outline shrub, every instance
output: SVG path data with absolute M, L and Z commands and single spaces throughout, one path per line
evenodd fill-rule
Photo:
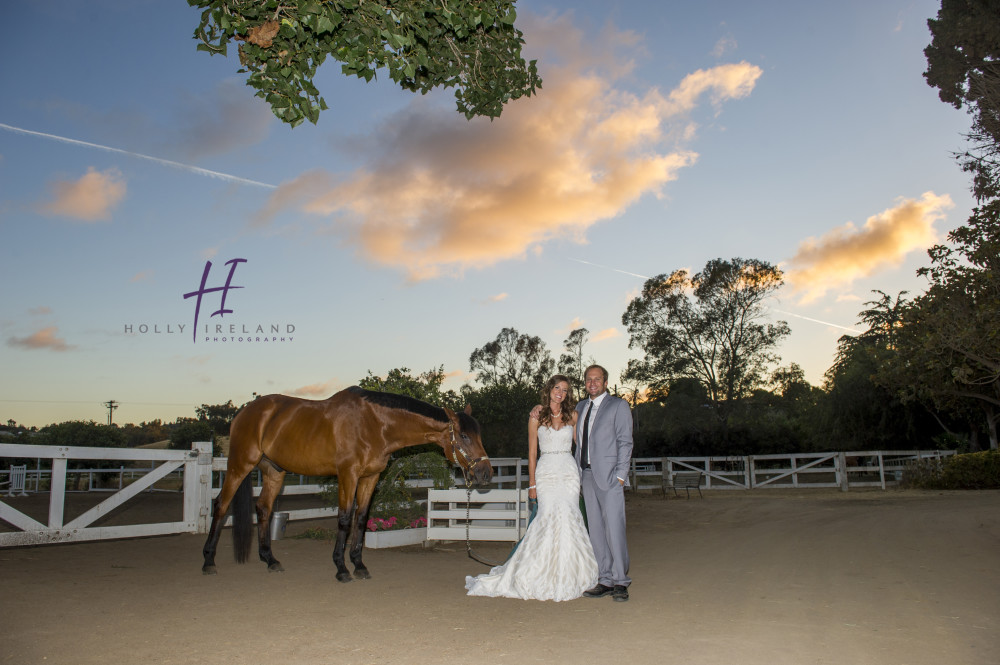
M 382 473 L 374 494 L 369 512 L 369 518 L 382 518 L 387 520 L 395 516 L 399 522 L 398 528 L 402 528 L 425 513 L 425 509 L 415 502 L 409 488 L 405 483 L 407 477 L 430 478 L 437 489 L 448 488 L 452 483 L 452 466 L 438 451 L 404 456 L 394 460 Z M 325 503 L 334 507 L 338 506 L 338 493 L 336 481 L 332 479 L 320 494 Z
M 903 486 L 925 489 L 1000 489 L 1000 451 L 992 450 L 981 452 L 957 455 L 938 460 L 930 460 L 922 462 L 904 472 Z

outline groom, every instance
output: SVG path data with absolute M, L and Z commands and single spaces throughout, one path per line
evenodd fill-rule
M 629 559 L 627 547 L 624 490 L 627 480 L 633 446 L 631 413 L 627 402 L 607 392 L 608 372 L 600 365 L 592 365 L 584 372 L 585 387 L 590 399 L 583 400 L 575 407 L 578 413 L 576 458 L 581 467 L 581 482 L 588 520 L 589 534 L 598 564 L 599 574 L 598 585 L 584 592 L 586 597 L 602 597 L 610 594 L 616 602 L 628 601 L 629 595 L 628 588 L 632 579 L 628 578 Z

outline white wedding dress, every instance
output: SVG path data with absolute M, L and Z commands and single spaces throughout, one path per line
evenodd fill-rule
M 517 549 L 508 561 L 477 577 L 466 577 L 467 595 L 562 601 L 578 598 L 598 582 L 598 567 L 580 509 L 580 470 L 571 453 L 573 427 L 564 426 L 557 430 L 542 426 L 538 430 L 539 454 L 535 474 L 538 510 Z

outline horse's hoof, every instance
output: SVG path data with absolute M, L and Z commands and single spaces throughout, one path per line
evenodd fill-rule
M 202 568 L 203 575 L 213 575 L 217 574 L 217 567 L 213 565 L 209 566 L 207 565 Z
M 284 572 L 283 566 L 278 562 L 274 562 L 268 566 L 268 572 Z
M 354 574 L 355 579 L 370 579 L 371 575 L 367 569 L 355 569 Z
M 350 574 L 346 572 L 341 573 L 337 573 L 336 578 L 339 582 L 346 583 L 351 582 L 352 578 Z

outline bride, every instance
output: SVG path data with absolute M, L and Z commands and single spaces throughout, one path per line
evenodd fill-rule
M 577 598 L 598 582 L 598 567 L 579 507 L 580 487 L 580 470 L 571 452 L 577 418 L 568 377 L 556 375 L 549 379 L 541 394 L 542 407 L 539 419 L 530 418 L 528 428 L 529 498 L 538 500 L 538 511 L 510 559 L 481 576 L 465 578 L 468 595 L 562 601 Z

